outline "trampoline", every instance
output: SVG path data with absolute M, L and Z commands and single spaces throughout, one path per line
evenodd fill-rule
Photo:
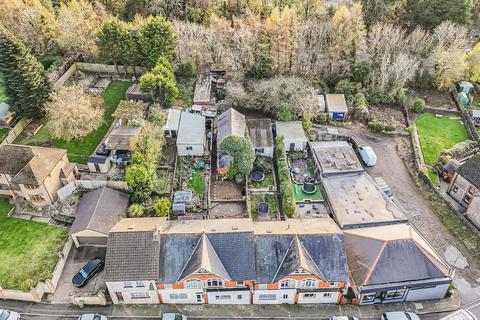
M 269 202 L 264 201 L 260 201 L 258 205 L 257 213 L 260 215 L 269 215 L 270 211 L 270 209 Z
M 311 178 L 309 177 L 304 179 L 304 182 L 302 186 L 302 191 L 307 194 L 314 194 L 317 190 L 317 186 L 316 188 L 315 181 Z
M 256 170 L 258 171 L 253 171 L 251 174 L 251 180 L 255 182 L 261 182 L 265 179 L 265 175 L 263 171 L 260 171 Z

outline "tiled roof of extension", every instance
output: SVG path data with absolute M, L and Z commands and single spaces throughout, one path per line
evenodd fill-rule
M 467 180 L 472 184 L 479 189 L 480 189 L 480 154 L 477 154 L 458 167 L 457 172 L 460 175 Z

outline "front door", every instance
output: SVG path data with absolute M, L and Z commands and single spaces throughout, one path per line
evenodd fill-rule
M 119 303 L 123 303 L 124 301 L 123 294 L 120 292 L 116 292 L 116 296 Z

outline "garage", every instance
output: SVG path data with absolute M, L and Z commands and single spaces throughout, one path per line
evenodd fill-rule
M 123 192 L 108 188 L 99 188 L 85 194 L 80 201 L 75 212 L 75 219 L 70 230 L 70 234 L 77 248 L 85 246 L 106 246 L 109 230 L 121 219 L 126 217 L 129 195 Z

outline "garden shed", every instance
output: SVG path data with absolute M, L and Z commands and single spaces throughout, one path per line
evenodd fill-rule
M 81 199 L 77 207 L 75 214 L 75 219 L 70 230 L 70 235 L 75 243 L 76 247 L 85 246 L 106 246 L 109 231 L 120 219 L 125 218 L 129 202 L 129 194 L 112 189 L 103 187 L 86 193 Z
M 135 102 L 147 102 L 151 101 L 149 95 L 145 93 L 140 90 L 140 85 L 139 83 L 135 83 L 130 87 L 129 87 L 126 93 L 126 98 L 128 101 Z
M 136 136 L 140 133 L 141 129 L 140 127 L 117 127 L 112 130 L 109 136 L 106 141 L 106 148 L 110 150 L 119 151 L 130 151 L 130 139 Z
M 13 119 L 13 112 L 12 114 L 9 110 L 9 106 L 8 104 L 4 102 L 0 102 L 0 127 L 5 127 L 9 126 L 9 125 Z
M 474 90 L 474 86 L 471 82 L 463 80 L 462 81 L 458 81 L 456 85 L 457 91 L 458 93 L 462 92 L 466 94 L 473 94 L 475 89 Z
M 177 138 L 180 122 L 181 114 L 181 110 L 177 109 L 168 109 L 167 121 L 163 129 L 164 131 L 164 136 L 167 138 L 173 138 L 173 139 Z
M 302 151 L 306 149 L 308 140 L 303 129 L 302 123 L 299 121 L 282 122 L 276 121 L 276 136 L 283 136 L 284 140 L 285 150 L 292 152 L 297 151 Z
M 93 155 L 88 158 L 87 163 L 88 168 L 91 173 L 108 173 L 111 167 L 111 162 L 109 157 L 98 155 Z
M 205 117 L 198 115 L 193 114 L 186 112 L 181 112 L 177 141 L 177 152 L 179 156 L 204 156 L 204 148 L 206 140 L 205 133 Z
M 348 109 L 346 101 L 344 94 L 326 94 L 326 103 L 327 111 L 331 120 L 340 121 L 346 120 L 348 113 Z
M 473 122 L 476 127 L 480 127 L 480 110 L 472 110 L 470 114 Z
M 247 125 L 249 129 L 250 137 L 255 150 L 256 155 L 259 155 L 268 157 L 273 158 L 274 147 L 273 136 L 270 119 L 247 119 Z

